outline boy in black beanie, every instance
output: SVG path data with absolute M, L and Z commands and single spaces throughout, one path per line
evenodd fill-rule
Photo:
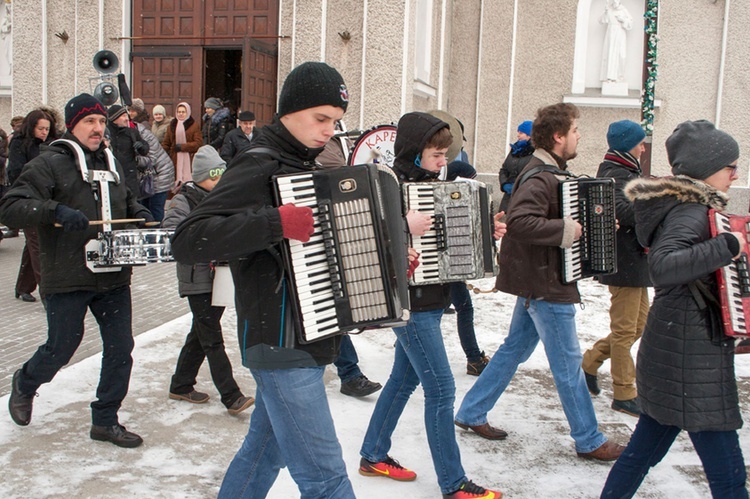
M 252 490 L 252 497 L 265 497 L 272 487 L 280 468 L 287 466 L 303 497 L 354 497 L 329 409 L 323 377 L 325 366 L 335 360 L 339 352 L 340 335 L 300 345 L 291 315 L 289 284 L 281 260 L 279 244 L 284 238 L 307 242 L 313 232 L 313 217 L 311 208 L 286 204 L 276 208 L 273 201 L 272 175 L 310 171 L 314 166 L 316 157 L 333 135 L 336 122 L 342 118 L 348 103 L 348 93 L 342 77 L 334 68 L 319 62 L 307 62 L 295 68 L 288 76 L 280 92 L 279 109 L 271 124 L 264 127 L 254 142 L 260 151 L 247 150 L 236 157 L 214 190 L 197 206 L 177 229 L 173 243 L 174 255 L 178 262 L 192 264 L 213 261 L 229 261 L 234 281 L 239 343 L 243 362 L 257 382 L 256 405 L 245 440 L 228 469 L 219 494 L 220 498 L 244 497 Z

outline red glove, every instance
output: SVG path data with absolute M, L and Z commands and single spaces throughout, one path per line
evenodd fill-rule
M 312 210 L 308 207 L 297 207 L 293 204 L 285 204 L 278 208 L 281 220 L 282 229 L 284 238 L 298 240 L 302 242 L 308 242 L 314 231 Z
M 413 275 L 416 269 L 420 264 L 418 257 L 409 262 L 409 266 L 407 272 L 407 278 L 411 278 Z

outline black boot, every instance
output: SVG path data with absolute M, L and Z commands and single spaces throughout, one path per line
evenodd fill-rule
M 104 426 L 92 425 L 90 432 L 91 439 L 99 441 L 107 441 L 124 448 L 134 448 L 140 446 L 143 442 L 142 438 L 138 435 L 132 432 L 127 431 L 125 427 L 118 424 L 110 426 Z
M 341 384 L 340 392 L 345 395 L 356 397 L 363 397 L 374 393 L 383 387 L 380 383 L 370 381 L 364 374 Z
M 19 368 L 14 374 L 12 380 L 12 388 L 9 400 L 9 410 L 11 418 L 17 425 L 24 426 L 28 425 L 31 420 L 33 405 L 33 399 L 37 393 L 27 394 L 22 393 L 19 386 L 21 371 Z
M 590 393 L 595 396 L 599 395 L 600 391 L 601 391 L 598 385 L 597 379 L 597 375 L 592 375 L 585 372 L 584 371 L 587 387 Z

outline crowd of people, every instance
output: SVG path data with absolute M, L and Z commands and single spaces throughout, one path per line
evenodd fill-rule
M 287 467 L 303 497 L 355 498 L 328 403 L 323 375 L 328 364 L 336 364 L 343 394 L 364 397 L 381 390 L 361 445 L 358 472 L 363 476 L 402 481 L 416 481 L 418 474 L 393 457 L 400 451 L 391 438 L 406 405 L 419 384 L 423 387 L 425 433 L 442 497 L 500 499 L 502 492 L 472 482 L 462 465 L 455 427 L 492 441 L 513 437 L 487 419 L 519 368 L 542 342 L 578 458 L 614 463 L 601 497 L 633 497 L 650 469 L 659 463 L 681 430 L 687 431 L 701 460 L 713 497 L 747 498 L 745 465 L 736 431 L 742 426 L 734 368 L 734 340 L 723 333 L 714 273 L 748 252 L 744 235 L 733 232 L 710 235 L 708 210 L 725 210 L 728 190 L 737 175 L 739 148 L 735 139 L 706 120 L 679 123 L 665 144 L 673 177 L 645 178 L 639 164 L 646 136 L 640 125 L 628 120 L 615 121 L 606 132 L 607 145 L 597 177 L 614 179 L 618 273 L 597 277 L 611 294 L 610 333 L 582 353 L 576 330 L 576 306 L 582 300 L 576 282 L 564 282 L 561 249 L 570 248 L 582 237 L 583 225 L 561 213 L 559 182 L 575 176 L 569 163 L 577 154 L 580 112 L 572 103 L 541 106 L 533 120 L 522 121 L 498 176 L 503 199 L 491 225 L 499 244 L 497 290 L 517 297 L 506 339 L 491 357 L 477 347 L 471 297 L 464 282 L 409 285 L 409 320 L 394 329 L 394 361 L 385 386 L 371 381 L 359 370 L 356 350 L 348 334 L 303 342 L 294 317 L 292 279 L 279 247 L 286 241 L 308 242 L 316 229 L 312 208 L 274 202 L 273 176 L 332 166 L 317 163 L 348 107 L 348 90 L 338 70 L 322 62 L 306 62 L 293 69 L 284 80 L 273 121 L 257 131 L 253 112 L 243 111 L 236 116 L 220 98 L 207 98 L 202 119 L 194 118 L 188 102 L 178 102 L 171 118 L 163 105 L 154 105 L 150 114 L 140 98 L 130 106 L 106 106 L 86 93 L 72 98 L 61 113 L 41 107 L 14 121 L 14 131 L 8 138 L 0 222 L 24 233 L 26 240 L 14 296 L 31 303 L 37 286 L 48 315 L 48 340 L 14 373 L 8 410 L 16 425 L 30 425 L 36 391 L 66 365 L 82 340 L 84 317 L 89 309 L 99 324 L 104 352 L 96 398 L 91 404 L 90 438 L 128 448 L 141 446 L 144 438 L 120 424 L 117 413 L 126 395 L 133 361 L 130 267 L 91 268 L 84 249 L 105 225 L 129 218 L 140 228 L 159 226 L 173 230 L 172 249 L 176 262 L 177 292 L 188 300 L 193 319 L 166 393 L 171 400 L 199 404 L 209 402 L 210 394 L 196 389 L 196 374 L 205 359 L 226 412 L 234 416 L 254 406 L 247 434 L 221 482 L 219 498 L 267 497 L 281 468 Z M 477 176 L 444 113 L 408 112 L 399 118 L 393 171 L 399 182 L 440 182 Z M 238 342 L 242 362 L 257 383 L 253 397 L 239 388 L 227 355 L 220 321 L 225 308 L 211 303 L 216 265 L 229 265 L 234 284 Z M 591 397 L 601 394 L 597 372 L 609 358 L 613 389 L 612 409 L 639 418 L 630 442 L 616 443 L 601 432 Z M 452 302 L 456 306 L 459 336 L 467 359 L 467 374 L 478 377 L 455 410 L 456 388 L 442 336 L 441 319 Z M 403 210 L 404 229 L 417 238 L 430 230 L 433 220 L 422 212 Z M 417 250 L 404 248 L 410 276 L 421 263 Z M 629 352 L 640 339 L 637 363 Z

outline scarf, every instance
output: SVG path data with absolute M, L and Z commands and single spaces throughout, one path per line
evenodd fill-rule
M 641 171 L 640 164 L 638 160 L 628 152 L 618 151 L 611 149 L 605 154 L 604 161 L 607 161 L 619 164 L 625 167 L 637 171 L 640 175 Z
M 179 187 L 184 183 L 192 181 L 191 168 L 191 162 L 190 153 L 186 152 L 177 152 L 176 157 L 177 161 L 175 165 L 176 172 L 175 185 L 175 189 L 179 190 Z M 191 117 L 191 108 L 189 104 L 185 102 L 180 102 L 177 107 L 184 106 L 187 112 L 187 117 L 183 121 L 178 119 L 175 131 L 175 143 L 181 145 L 187 143 L 186 132 L 183 122 Z

